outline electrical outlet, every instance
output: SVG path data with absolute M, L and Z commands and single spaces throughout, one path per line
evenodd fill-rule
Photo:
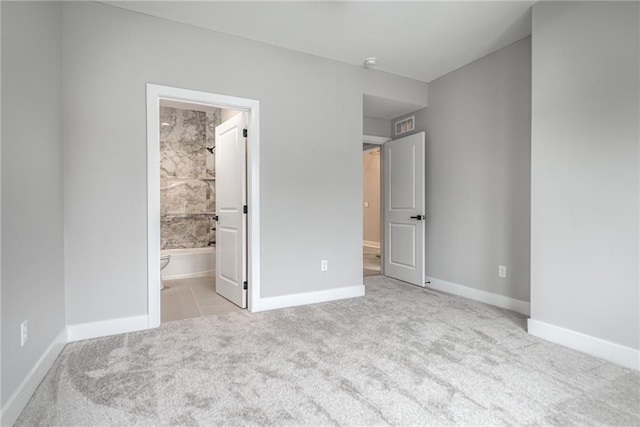
M 328 269 L 328 260 L 321 260 L 321 271 L 327 271 Z
M 502 265 L 499 265 L 498 270 L 498 276 L 502 278 L 506 278 L 507 274 L 507 267 Z
M 22 322 L 20 326 L 21 346 L 25 345 L 28 339 L 28 321 L 26 320 Z
M 368 201 L 364 201 L 364 207 L 367 208 L 369 207 L 369 203 Z

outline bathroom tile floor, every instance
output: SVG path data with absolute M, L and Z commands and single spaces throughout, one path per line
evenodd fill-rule
M 215 276 L 206 276 L 206 277 L 171 280 L 164 280 L 165 289 L 161 293 L 161 323 L 165 322 L 203 316 L 228 313 L 234 311 L 239 311 L 242 309 L 215 293 Z

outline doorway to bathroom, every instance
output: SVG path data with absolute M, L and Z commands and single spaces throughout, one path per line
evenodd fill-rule
M 222 314 L 246 308 L 246 251 L 242 249 L 244 245 L 236 240 L 242 239 L 246 229 L 246 220 L 243 210 L 246 203 L 246 153 L 244 136 L 246 113 L 238 110 L 160 99 L 160 205 L 161 269 L 161 322 L 215 314 Z M 217 258 L 217 240 L 222 240 L 222 263 Z M 238 259 L 225 260 L 230 256 Z
M 258 173 L 258 101 L 148 84 L 147 88 L 149 237 L 149 327 L 157 326 L 162 322 L 205 315 L 220 314 L 247 308 L 251 311 L 259 293 L 259 261 L 258 226 L 259 222 Z

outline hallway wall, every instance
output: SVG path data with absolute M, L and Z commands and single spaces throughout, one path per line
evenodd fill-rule
M 380 189 L 381 185 L 380 176 L 380 154 L 372 155 L 373 150 L 364 151 L 362 156 L 363 166 L 363 201 L 368 203 L 368 207 L 363 205 L 363 240 L 370 242 L 380 243 L 381 217 L 381 208 Z
M 382 118 L 363 116 L 363 134 L 367 135 L 383 137 L 391 137 L 390 128 L 390 121 Z

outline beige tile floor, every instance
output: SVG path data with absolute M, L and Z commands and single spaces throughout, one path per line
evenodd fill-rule
M 215 291 L 215 276 L 208 276 L 206 277 L 171 280 L 164 280 L 165 289 L 161 293 L 161 321 L 164 322 L 209 315 L 223 314 L 241 310 L 240 308 L 219 295 Z

